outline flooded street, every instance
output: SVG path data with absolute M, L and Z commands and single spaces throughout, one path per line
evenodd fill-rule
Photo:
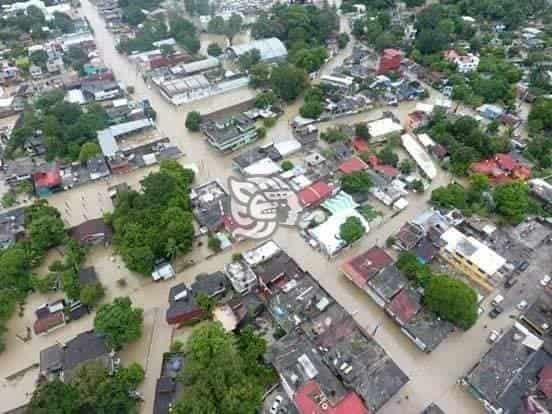
M 456 380 L 470 368 L 488 348 L 484 338 L 485 332 L 479 323 L 467 333 L 451 335 L 433 354 L 423 354 L 402 334 L 397 326 L 365 295 L 339 273 L 339 265 L 344 259 L 376 244 L 383 245 L 388 236 L 398 230 L 400 226 L 426 208 L 431 189 L 422 195 L 411 194 L 408 209 L 371 231 L 358 245 L 331 261 L 309 247 L 296 229 L 279 228 L 273 239 L 308 271 L 369 331 L 380 325 L 375 337 L 411 380 L 398 395 L 378 412 L 385 414 L 417 414 L 431 402 L 437 403 L 446 413 L 483 413 L 482 407 L 456 385 Z M 151 414 L 156 380 L 160 373 L 162 353 L 168 351 L 173 331 L 165 321 L 169 287 L 182 282 L 191 283 L 198 273 L 220 271 L 231 259 L 232 254 L 253 247 L 255 242 L 246 242 L 200 263 L 178 274 L 176 278 L 166 283 L 154 283 L 148 278 L 133 274 L 126 269 L 120 258 L 113 257 L 110 249 L 95 247 L 90 253 L 86 263 L 95 266 L 100 279 L 108 291 L 108 300 L 116 296 L 129 295 L 134 304 L 144 308 L 145 325 L 144 334 L 138 342 L 127 346 L 121 356 L 125 364 L 136 360 L 146 368 L 146 378 L 140 389 L 145 398 L 141 413 Z M 154 90 L 145 84 L 132 64 L 116 52 L 113 38 L 89 0 L 82 0 L 82 14 L 88 18 L 94 30 L 99 52 L 106 65 L 112 68 L 118 80 L 135 87 L 135 99 L 148 98 L 158 113 L 157 123 L 159 130 L 184 151 L 183 164 L 195 164 L 199 167 L 198 184 L 218 177 L 223 183 L 231 172 L 232 160 L 237 154 L 222 156 L 209 147 L 201 134 L 188 132 L 184 126 L 186 114 L 191 110 L 207 113 L 253 98 L 255 91 L 245 88 L 178 107 L 169 104 Z M 34 308 L 57 295 L 32 295 L 28 300 L 23 316 L 13 318 L 9 325 L 7 349 L 0 357 L 0 400 L 4 409 L 14 408 L 27 400 L 30 396 L 14 391 L 15 385 L 28 388 L 27 382 L 36 377 L 36 369 L 22 376 L 17 383 L 4 381 L 6 377 L 23 368 L 37 363 L 40 350 L 59 341 L 64 341 L 91 327 L 93 323 L 92 315 L 70 324 L 50 336 L 36 337 L 22 345 L 14 336 L 26 326 L 32 325 Z M 108 181 L 98 182 L 52 196 L 47 200 L 61 211 L 68 227 L 87 219 L 96 218 L 113 208 L 107 192 L 109 186 L 122 182 L 138 188 L 140 180 L 149 170 L 140 170 L 129 174 L 113 177 Z M 282 139 L 291 135 L 289 123 L 297 115 L 301 101 L 286 107 L 285 115 L 269 130 L 265 141 Z M 322 124 L 321 129 L 340 123 L 352 125 L 356 122 L 379 118 L 384 108 Z M 402 122 L 414 108 L 416 102 L 410 102 L 391 109 Z M 349 54 L 352 43 L 322 71 L 326 73 Z M 432 188 L 448 183 L 451 177 L 442 171 L 431 184 Z M 201 35 L 205 39 L 214 40 L 210 35 Z M 121 286 L 120 279 L 124 279 L 127 286 Z M 400 403 L 406 396 L 410 397 L 406 403 Z

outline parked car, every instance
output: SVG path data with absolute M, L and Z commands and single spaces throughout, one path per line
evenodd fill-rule
M 516 308 L 521 311 L 526 309 L 528 306 L 528 302 L 525 300 L 520 301 L 516 307 Z
M 498 294 L 491 302 L 494 307 L 496 307 L 502 303 L 504 299 L 504 297 L 502 295 Z
M 491 344 L 495 343 L 498 339 L 500 335 L 498 331 L 494 330 L 492 330 L 489 334 L 487 340 L 487 342 Z
M 526 270 L 529 265 L 529 263 L 525 260 L 523 261 L 522 261 L 518 267 L 518 270 L 522 272 Z
M 278 409 L 281 404 L 283 400 L 283 398 L 281 395 L 277 395 L 274 400 L 270 409 L 270 414 L 276 414 L 278 411 Z
M 499 306 L 496 306 L 490 311 L 489 316 L 492 320 L 493 319 L 497 318 L 503 311 L 503 308 Z
M 549 284 L 552 279 L 549 275 L 545 275 L 543 278 L 540 282 L 541 286 L 545 287 Z

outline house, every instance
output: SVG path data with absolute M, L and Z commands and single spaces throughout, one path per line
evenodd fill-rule
M 210 232 L 215 232 L 224 227 L 227 222 L 227 218 L 231 216 L 230 211 L 230 197 L 226 191 L 218 181 L 214 180 L 205 184 L 192 188 L 190 192 L 190 198 L 192 209 L 194 216 L 202 228 Z
M 181 373 L 185 365 L 186 360 L 184 354 L 171 352 L 163 355 L 162 367 L 160 377 L 156 382 L 155 395 L 153 409 L 153 414 L 168 414 L 170 411 L 174 403 L 178 400 L 182 393 L 184 386 L 178 379 L 179 374 Z
M 431 312 L 425 309 L 422 309 L 406 323 L 402 325 L 401 330 L 418 348 L 424 352 L 429 353 L 438 347 L 454 330 L 454 325 L 447 321 L 441 319 Z
M 502 183 L 514 180 L 527 180 L 531 175 L 531 169 L 529 166 L 514 158 L 509 154 L 496 154 L 493 158 L 473 163 L 470 167 L 471 172 L 485 175 L 494 183 Z
M 115 158 L 120 154 L 121 150 L 117 141 L 136 133 L 154 127 L 154 124 L 152 120 L 146 118 L 113 125 L 97 132 L 97 137 L 104 157 L 111 158 Z
M 473 54 L 469 53 L 465 55 L 460 54 L 454 50 L 449 50 L 444 53 L 444 59 L 455 64 L 458 72 L 463 74 L 472 72 L 478 69 L 479 61 L 480 61 L 479 57 Z
M 42 77 L 43 73 L 43 72 L 40 66 L 35 65 L 31 65 L 29 68 L 29 73 L 33 79 L 37 79 Z
M 355 156 L 343 162 L 339 167 L 339 171 L 343 173 L 344 174 L 349 174 L 355 172 L 362 171 L 368 168 L 368 166 L 363 160 L 358 157 Z
M 384 249 L 377 247 L 373 247 L 361 254 L 346 260 L 341 266 L 341 270 L 345 276 L 361 289 L 365 290 L 367 282 L 378 274 L 382 270 L 393 263 L 393 259 L 386 253 Z
M 189 289 L 184 283 L 182 283 L 172 287 L 169 292 L 169 307 L 166 312 L 166 321 L 170 324 L 180 324 L 187 323 L 202 318 L 206 312 L 199 305 L 197 301 L 197 296 L 201 294 L 211 298 L 216 298 L 222 295 L 226 290 L 226 280 L 225 275 L 221 272 L 217 272 L 210 274 L 199 274 L 196 279 Z
M 19 77 L 19 69 L 4 62 L 0 68 L 0 85 L 6 84 L 17 81 Z
M 370 412 L 356 393 L 352 392 L 347 393 L 342 399 L 334 403 L 329 399 L 322 390 L 320 384 L 313 380 L 306 383 L 297 390 L 294 398 L 294 402 L 299 414 L 369 414 Z
M 386 266 L 378 273 L 375 276 L 368 280 L 364 287 L 365 292 L 372 298 L 377 305 L 383 308 L 389 304 L 393 297 L 403 289 L 407 285 L 408 280 L 399 270 L 394 264 Z
M 16 208 L 5 212 L 0 213 L 0 249 L 5 249 L 11 246 L 23 237 L 25 232 L 25 206 L 20 208 Z
M 385 309 L 386 313 L 390 316 L 401 326 L 402 326 L 409 322 L 422 308 L 421 301 L 421 295 L 416 291 L 409 287 L 405 287 L 386 305 Z
M 99 282 L 95 268 L 92 266 L 84 268 L 83 268 L 79 270 L 78 277 L 80 286 L 91 285 L 95 284 Z
M 154 281 L 167 280 L 173 278 L 176 274 L 172 266 L 169 262 L 164 261 L 155 265 L 153 271 L 151 275 Z
M 69 236 L 81 244 L 91 244 L 110 243 L 113 235 L 113 229 L 105 222 L 103 218 L 98 218 L 86 221 L 70 229 L 69 230 Z
M 216 149 L 222 152 L 233 151 L 256 140 L 258 136 L 254 121 L 243 115 L 239 115 L 222 121 L 207 120 L 201 124 L 201 131 L 206 135 L 208 143 Z
M 244 261 L 234 261 L 226 266 L 225 271 L 226 275 L 235 291 L 243 295 L 248 293 L 252 291 L 254 287 L 258 285 L 257 278 L 255 274 Z
M 402 133 L 404 129 L 399 122 L 390 117 L 384 117 L 377 120 L 371 121 L 367 123 L 368 131 L 369 129 L 370 140 L 368 140 L 372 143 L 378 143 L 385 142 L 390 135 Z
M 118 82 L 112 81 L 93 81 L 82 84 L 81 89 L 85 97 L 86 98 L 98 102 L 115 99 L 122 96 L 123 92 Z
M 326 199 L 330 197 L 333 191 L 333 186 L 323 181 L 318 181 L 299 191 L 298 195 L 301 205 L 305 207 L 309 207 L 318 205 Z
M 45 304 L 36 309 L 35 314 L 37 318 L 33 325 L 33 330 L 36 335 L 45 335 L 65 325 L 66 321 L 64 310 L 65 306 L 65 300 L 60 300 L 49 304 Z
M 487 119 L 491 120 L 495 120 L 501 118 L 504 113 L 504 109 L 497 105 L 487 104 L 483 104 L 485 105 L 482 105 L 477 108 L 477 112 Z
M 37 172 L 33 174 L 33 179 L 34 183 L 35 191 L 38 197 L 46 197 L 62 189 L 62 179 L 59 166 L 55 166 L 48 170 Z
M 538 297 L 525 311 L 520 317 L 520 321 L 534 333 L 540 337 L 544 337 L 552 335 L 552 292 L 544 290 L 546 291 Z M 551 347 L 550 351 L 552 351 Z
M 431 180 L 435 178 L 437 174 L 437 170 L 432 160 L 429 155 L 425 150 L 411 134 L 403 134 L 401 137 L 401 141 L 403 146 L 411 157 L 412 157 L 420 169 L 424 176 Z
M 486 290 L 491 291 L 503 281 L 503 275 L 500 271 L 506 263 L 505 259 L 482 242 L 471 236 L 466 236 L 454 227 L 450 227 L 441 235 L 441 239 L 443 246 L 440 252 L 440 256 L 448 263 L 465 274 L 471 279 Z
M 415 110 L 407 115 L 407 130 L 412 131 L 425 126 L 429 123 L 430 118 L 428 114 L 423 111 Z
M 488 412 L 501 413 L 545 413 L 552 409 L 552 402 L 550 388 L 550 368 L 552 364 L 552 356 L 543 347 L 543 341 L 518 322 L 515 322 L 513 327 L 501 336 L 491 349 L 477 363 L 460 382 L 467 392 L 479 401 Z
M 326 85 L 332 86 L 339 89 L 344 93 L 353 93 L 355 84 L 354 78 L 350 76 L 340 75 L 335 74 L 333 75 L 324 75 L 320 77 L 321 84 Z
M 226 49 L 226 52 L 229 57 L 233 59 L 237 59 L 255 49 L 259 51 L 261 62 L 271 63 L 283 61 L 287 58 L 287 50 L 285 45 L 277 37 L 271 37 L 273 38 L 260 39 L 244 44 L 232 45 Z
M 114 353 L 110 351 L 105 341 L 104 337 L 91 330 L 82 333 L 78 335 L 64 344 L 58 343 L 40 351 L 40 376 L 48 380 L 52 380 L 58 378 L 62 381 L 68 383 L 71 379 L 72 375 L 84 364 L 92 362 L 97 362 L 101 364 L 111 373 L 115 371 L 118 361 Z
M 402 51 L 395 49 L 384 49 L 380 57 L 378 68 L 378 74 L 385 74 L 390 72 L 399 71 L 402 59 Z

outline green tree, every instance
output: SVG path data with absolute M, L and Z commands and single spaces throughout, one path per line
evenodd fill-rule
M 343 132 L 337 127 L 330 127 L 324 131 L 320 134 L 321 139 L 329 143 L 331 143 L 343 141 L 347 139 L 347 135 Z
M 187 344 L 188 351 L 186 363 L 180 379 L 183 383 L 186 391 L 173 409 L 176 414 L 231 413 L 249 413 L 256 412 L 261 406 L 265 380 L 269 377 L 255 356 L 262 345 L 247 339 L 242 340 L 242 346 L 248 345 L 245 354 L 241 352 L 232 333 L 226 333 L 219 322 L 211 322 L 203 325 L 194 330 Z
M 36 389 L 26 410 L 29 414 L 76 414 L 80 413 L 80 396 L 75 388 L 56 379 L 40 386 Z
M 190 111 L 187 115 L 185 123 L 186 128 L 190 131 L 194 132 L 198 132 L 200 128 L 201 120 L 201 116 L 199 112 L 195 111 Z
M 283 171 L 288 171 L 293 169 L 294 167 L 294 163 L 289 160 L 285 160 L 281 163 L 281 167 Z
M 126 297 L 119 297 L 114 299 L 113 303 L 102 305 L 97 312 L 94 321 L 94 327 L 97 332 L 105 335 L 108 345 L 115 349 L 120 349 L 125 344 L 137 340 L 142 335 L 143 311 L 141 308 L 133 308 L 130 298 Z
M 355 125 L 355 135 L 366 140 L 370 140 L 370 136 L 368 128 L 366 124 L 367 123 L 358 123 L 356 124 Z
M 101 154 L 101 149 L 98 143 L 94 142 L 87 142 L 82 145 L 82 146 L 80 150 L 79 159 L 80 162 L 84 164 L 85 163 L 92 158 L 96 156 Z
M 365 171 L 357 171 L 344 175 L 341 179 L 341 188 L 346 192 L 350 194 L 367 193 L 373 184 L 369 174 Z
M 399 164 L 398 167 L 402 174 L 408 174 L 412 173 L 415 169 L 415 165 L 411 160 L 407 159 L 403 159 Z
M 80 296 L 79 298 L 82 303 L 88 306 L 93 307 L 97 305 L 101 301 L 105 295 L 105 289 L 101 283 L 97 282 L 96 283 L 88 284 L 81 287 L 80 292 Z
M 463 329 L 466 330 L 473 326 L 477 319 L 477 296 L 474 290 L 465 283 L 459 280 L 451 278 L 445 275 L 438 275 L 432 277 L 425 291 L 424 302 L 428 309 L 434 312 L 442 318 L 451 322 Z
M 11 207 L 16 204 L 17 201 L 15 196 L 13 192 L 12 191 L 8 191 L 2 196 L 2 200 L 1 201 L 2 207 L 7 208 Z
M 316 48 L 308 48 L 302 49 L 295 53 L 291 59 L 294 64 L 299 68 L 304 69 L 306 72 L 311 73 L 317 71 L 324 63 L 328 56 L 325 47 L 318 47 Z
M 339 49 L 344 49 L 347 45 L 349 42 L 350 38 L 348 34 L 346 33 L 340 33 L 338 36 L 338 45 Z
M 265 91 L 258 94 L 255 99 L 255 107 L 261 109 L 268 108 L 272 106 L 277 102 L 277 98 L 276 94 L 272 91 Z
M 440 187 L 432 191 L 431 198 L 431 202 L 437 206 L 451 209 L 456 208 L 463 210 L 467 207 L 467 197 L 466 190 L 461 185 L 452 183 L 444 187 Z
M 238 59 L 238 65 L 242 71 L 247 71 L 260 62 L 261 58 L 261 55 L 259 50 L 255 48 L 242 54 Z
M 492 193 L 495 204 L 497 213 L 508 223 L 517 224 L 523 221 L 530 207 L 529 194 L 529 189 L 526 183 L 520 182 L 512 182 L 497 186 Z
M 219 44 L 214 42 L 208 45 L 207 51 L 208 55 L 215 57 L 216 57 L 220 56 L 223 52 L 223 51 Z
M 223 17 L 219 15 L 220 16 L 216 16 L 212 17 L 208 24 L 207 29 L 209 33 L 217 34 L 221 35 L 224 34 L 225 26 L 226 25 L 225 21 Z
M 250 84 L 252 88 L 258 88 L 267 85 L 269 81 L 270 75 L 270 65 L 261 62 L 256 64 L 251 67 L 249 71 L 250 79 Z
M 243 22 L 241 15 L 234 13 L 232 14 L 224 26 L 224 33 L 228 40 L 230 45 L 232 45 L 233 40 L 236 35 L 241 31 Z
M 388 165 L 395 167 L 397 166 L 399 160 L 397 155 L 394 152 L 391 146 L 390 145 L 386 145 L 377 155 L 378 158 L 383 164 Z
M 305 89 L 308 85 L 308 79 L 305 71 L 288 64 L 282 64 L 273 68 L 270 78 L 270 83 L 274 92 L 285 101 L 290 102 L 295 100 Z
M 321 101 L 307 101 L 301 106 L 300 111 L 300 115 L 305 118 L 314 119 L 318 119 L 323 112 L 323 107 Z
M 340 230 L 340 238 L 345 241 L 348 245 L 360 239 L 364 234 L 366 230 L 361 221 L 358 217 L 351 216 L 347 218 L 345 222 L 341 225 Z
M 215 236 L 210 236 L 208 239 L 208 245 L 209 249 L 216 253 L 221 251 L 221 242 L 219 238 Z
M 202 292 L 197 295 L 196 300 L 198 304 L 198 305 L 207 315 L 211 315 L 216 305 L 216 300 L 213 298 L 208 296 Z

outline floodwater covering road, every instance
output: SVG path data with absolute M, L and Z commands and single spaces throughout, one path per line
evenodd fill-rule
M 309 247 L 295 229 L 279 228 L 273 239 L 307 270 L 371 333 L 378 326 L 375 338 L 411 379 L 398 395 L 385 405 L 379 412 L 385 414 L 417 414 L 431 402 L 437 403 L 445 412 L 476 414 L 483 412 L 482 408 L 455 383 L 488 350 L 482 321 L 466 333 L 453 333 L 433 354 L 423 354 L 402 334 L 397 326 L 366 296 L 341 275 L 338 269 L 342 260 L 376 244 L 381 244 L 405 222 L 426 208 L 430 192 L 409 197 L 410 207 L 379 227 L 374 229 L 359 244 L 336 259 L 330 261 Z M 123 353 L 123 362 L 139 361 L 147 368 L 146 380 L 140 389 L 146 398 L 141 410 L 145 414 L 152 414 L 155 381 L 160 372 L 162 353 L 168 350 L 171 330 L 165 323 L 163 316 L 169 288 L 176 283 L 193 281 L 196 274 L 219 270 L 230 261 L 232 254 L 253 247 L 254 243 L 249 241 L 200 263 L 177 276 L 176 280 L 169 283 L 156 284 L 132 274 L 121 264 L 119 258 L 111 259 L 111 251 L 103 248 L 94 248 L 87 263 L 94 264 L 103 283 L 107 285 L 110 296 L 129 295 L 135 304 L 144 308 L 146 319 L 145 336 L 136 344 L 130 345 Z M 198 183 L 217 178 L 224 182 L 231 172 L 231 156 L 222 156 L 211 149 L 199 134 L 188 132 L 184 126 L 186 113 L 191 110 L 211 112 L 254 97 L 254 92 L 246 88 L 196 102 L 180 107 L 175 107 L 163 100 L 156 90 L 148 87 L 131 64 L 114 49 L 115 42 L 89 0 L 81 0 L 81 11 L 89 20 L 94 30 L 100 55 L 106 64 L 113 69 L 117 79 L 135 87 L 135 98 L 148 98 L 158 113 L 157 123 L 160 130 L 181 148 L 186 155 L 182 160 L 183 164 L 194 163 L 199 166 Z M 107 186 L 124 181 L 136 187 L 146 171 L 141 170 L 128 175 L 112 178 L 110 182 L 95 183 L 52 196 L 48 201 L 61 210 L 67 225 L 77 224 L 88 218 L 98 217 L 112 208 L 107 192 Z M 37 338 L 23 345 L 14 340 L 12 333 L 26 323 L 39 299 L 32 296 L 23 323 L 19 317 L 10 322 L 10 333 L 7 351 L 0 356 L 0 378 L 4 378 L 16 370 L 37 362 L 39 350 L 60 340 L 66 340 L 92 325 L 92 317 L 60 329 L 60 334 Z M 297 114 L 300 102 L 286 107 L 286 113 L 269 132 L 267 140 L 290 136 L 289 122 Z M 3 408 L 11 408 L 29 397 L 11 396 L 9 385 L 0 382 L 0 400 Z M 361 120 L 374 119 L 380 116 L 381 109 L 337 121 L 350 124 Z M 408 103 L 392 109 L 403 122 L 415 104 Z M 442 171 L 432 183 L 432 189 L 450 181 L 450 177 Z M 129 285 L 125 288 L 117 287 L 116 281 L 124 277 Z M 350 51 L 348 47 L 335 59 L 341 59 Z M 502 318 L 492 323 L 510 323 Z

